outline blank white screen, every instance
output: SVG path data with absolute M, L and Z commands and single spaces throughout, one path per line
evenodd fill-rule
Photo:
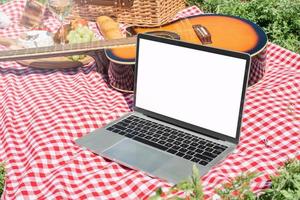
M 138 64 L 137 84 L 136 89 L 136 107 L 142 108 L 156 113 L 207 129 L 235 138 L 237 129 L 244 75 L 246 66 L 246 60 L 188 48 L 176 46 L 158 42 L 146 40 L 141 38 L 139 47 Z

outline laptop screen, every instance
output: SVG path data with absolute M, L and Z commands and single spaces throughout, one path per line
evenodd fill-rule
M 207 51 L 199 49 L 156 41 L 143 38 L 139 38 L 138 54 L 137 59 L 137 72 L 135 94 L 135 107 L 141 108 L 158 114 L 218 133 L 225 135 L 231 138 L 236 138 L 240 115 L 243 98 L 243 93 L 244 81 L 247 77 L 246 70 L 247 59 L 240 58 Z

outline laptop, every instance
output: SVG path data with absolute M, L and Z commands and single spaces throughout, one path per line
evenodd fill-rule
M 250 56 L 247 54 L 208 47 L 144 34 L 140 34 L 137 38 L 137 46 L 133 112 L 127 114 L 119 119 L 76 140 L 77 144 L 97 154 L 131 168 L 143 171 L 153 177 L 158 177 L 173 183 L 178 183 L 191 175 L 192 167 L 194 164 L 199 168 L 201 176 L 205 174 L 214 166 L 229 155 L 235 148 L 239 141 L 245 92 L 247 86 L 250 60 Z

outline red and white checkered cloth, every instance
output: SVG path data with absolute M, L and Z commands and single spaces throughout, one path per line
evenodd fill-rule
M 42 70 L 23 67 L 15 62 L 2 62 L 0 68 L 0 161 L 6 163 L 7 172 L 6 189 L 2 197 L 4 199 L 146 199 L 158 186 L 169 187 L 168 183 L 159 179 L 151 178 L 139 171 L 132 170 L 110 161 L 81 148 L 75 144 L 74 140 L 102 126 L 128 112 L 132 105 L 132 96 L 122 94 L 110 88 L 101 76 L 97 72 L 93 63 L 84 67 L 65 70 Z M 267 49 L 267 67 L 265 76 L 260 82 L 248 88 L 240 144 L 236 151 L 202 178 L 206 196 L 211 197 L 214 193 L 214 188 L 245 171 L 259 171 L 263 174 L 257 178 L 253 186 L 257 189 L 264 187 L 269 177 L 287 158 L 294 157 L 300 158 L 300 73 L 300 56 L 276 45 L 270 43 Z M 13 21 L 12 26 L 7 29 L 0 29 L 0 36 L 10 37 L 14 38 L 27 30 L 18 25 L 25 1 L 15 0 L 0 6 L 0 10 L 10 16 Z M 179 13 L 178 18 L 202 13 L 197 7 L 191 7 Z M 45 24 L 51 29 L 57 28 L 60 24 L 50 17 L 45 20 Z

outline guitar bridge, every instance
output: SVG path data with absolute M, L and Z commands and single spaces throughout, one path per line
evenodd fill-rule
M 200 40 L 203 45 L 207 45 L 212 43 L 211 35 L 210 33 L 204 26 L 200 25 L 194 25 L 192 26 L 196 34 Z

